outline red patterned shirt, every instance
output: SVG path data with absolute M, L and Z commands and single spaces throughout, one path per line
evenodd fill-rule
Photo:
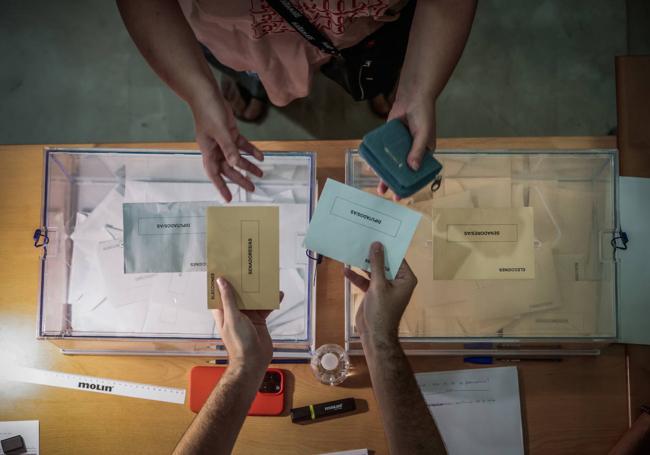
M 210 49 L 220 62 L 238 71 L 252 71 L 258 74 L 273 104 L 283 106 L 294 100 L 308 95 L 313 75 L 330 57 L 309 43 L 263 0 L 178 0 L 198 40 Z M 383 22 L 395 20 L 406 0 L 292 0 L 293 4 L 339 48 L 346 48 L 354 45 L 379 28 Z

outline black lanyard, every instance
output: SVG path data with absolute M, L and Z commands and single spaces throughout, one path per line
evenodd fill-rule
M 317 29 L 290 1 L 291 0 L 267 0 L 267 2 L 285 21 L 308 41 L 325 53 L 333 55 L 340 55 L 340 52 L 328 37 Z

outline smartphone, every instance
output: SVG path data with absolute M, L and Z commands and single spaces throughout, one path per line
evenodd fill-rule
M 249 410 L 248 415 L 259 415 L 272 416 L 279 415 L 284 411 L 285 378 L 282 370 L 273 368 L 269 368 L 266 372 L 261 385 Z M 193 412 L 198 413 L 225 371 L 227 367 L 213 366 L 196 366 L 191 369 L 189 381 L 189 404 L 190 408 Z

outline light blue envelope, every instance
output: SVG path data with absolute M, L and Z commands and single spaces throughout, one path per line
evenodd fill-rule
M 323 255 L 350 265 L 369 271 L 371 266 L 368 257 L 370 245 L 375 241 L 381 242 L 384 246 L 386 262 L 386 274 L 389 279 L 393 279 L 404 257 L 420 219 L 421 214 L 397 204 L 328 178 L 310 223 L 304 243 L 306 248 Z

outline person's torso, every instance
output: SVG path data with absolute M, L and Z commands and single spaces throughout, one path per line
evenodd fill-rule
M 224 64 L 238 71 L 248 70 L 258 73 L 273 104 L 284 105 L 294 99 L 307 96 L 313 73 L 331 57 L 320 51 L 297 32 L 264 0 L 178 0 L 198 40 L 206 46 Z M 340 49 L 352 46 L 379 28 L 384 22 L 395 20 L 407 0 L 292 0 L 293 5 Z

